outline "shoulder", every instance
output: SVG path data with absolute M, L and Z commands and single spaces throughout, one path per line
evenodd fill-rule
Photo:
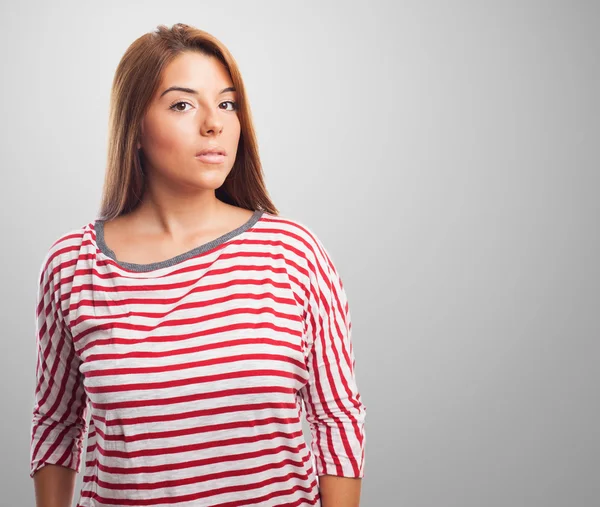
M 77 261 L 81 254 L 82 247 L 94 232 L 94 222 L 89 222 L 81 226 L 64 231 L 54 238 L 50 244 L 46 248 L 40 266 L 39 279 L 40 283 L 43 279 L 52 280 L 55 285 L 59 283 L 61 278 L 65 278 L 73 274 L 69 271 L 74 271 Z
M 38 303 L 36 307 L 38 315 L 49 301 L 53 301 L 58 312 L 63 317 L 68 314 L 72 282 L 82 251 L 82 246 L 93 232 L 94 221 L 81 226 L 63 232 L 56 237 L 45 250 L 38 273 L 37 292 Z
M 300 219 L 288 216 L 274 215 L 265 212 L 255 227 L 256 232 L 272 236 L 279 241 L 281 241 L 298 255 L 303 257 L 312 262 L 324 262 L 328 259 L 327 251 L 321 239 L 315 231 L 313 227 Z
M 282 246 L 283 254 L 288 264 L 288 270 L 292 271 L 300 281 L 307 294 L 311 293 L 318 297 L 319 292 L 327 293 L 331 291 L 334 278 L 341 284 L 341 278 L 335 266 L 330 252 L 313 226 L 301 220 L 287 216 L 277 216 L 265 213 L 259 222 L 257 231 L 267 233 L 270 240 L 276 242 Z

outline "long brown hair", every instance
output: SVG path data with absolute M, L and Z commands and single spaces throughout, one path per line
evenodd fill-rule
M 216 197 L 224 202 L 251 210 L 260 210 L 279 215 L 266 190 L 251 113 L 242 78 L 237 63 L 226 47 L 211 34 L 191 26 L 179 23 L 172 26 L 159 25 L 154 31 L 142 35 L 129 46 L 118 65 L 113 79 L 110 104 L 107 162 L 99 218 L 108 220 L 131 211 L 141 202 L 145 183 L 141 160 L 137 148 L 137 143 L 142 119 L 159 83 L 162 70 L 177 56 L 186 51 L 198 51 L 206 55 L 216 57 L 228 71 L 238 94 L 238 113 L 241 129 L 240 138 L 235 162 L 223 185 L 215 191 Z

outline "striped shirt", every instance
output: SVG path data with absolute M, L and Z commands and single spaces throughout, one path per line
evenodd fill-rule
M 37 344 L 36 383 L 31 431 L 30 476 L 47 464 L 58 464 L 80 472 L 84 461 L 84 477 L 77 506 L 211 506 L 215 507 L 320 505 L 318 475 L 364 477 L 365 409 L 357 389 L 349 307 L 342 281 L 327 250 L 314 232 L 299 222 L 258 210 L 244 225 L 212 241 L 170 259 L 150 264 L 120 262 L 104 241 L 102 220 L 96 220 L 60 236 L 48 250 L 40 271 L 36 318 Z M 301 417 L 305 417 L 311 432 L 310 444 L 304 440 Z

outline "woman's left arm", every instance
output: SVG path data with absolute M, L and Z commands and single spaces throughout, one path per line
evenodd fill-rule
M 322 507 L 359 507 L 362 478 L 350 478 L 327 475 L 319 476 L 320 483 L 319 487 Z
M 348 302 L 341 278 L 324 246 L 317 239 L 314 264 L 310 270 L 308 293 L 310 296 L 305 308 L 305 321 L 307 341 L 307 350 L 305 356 L 309 377 L 307 383 L 300 392 L 306 406 L 306 417 L 311 430 L 312 438 L 311 446 L 315 459 L 322 507 L 359 507 L 361 480 L 364 474 L 365 424 L 366 409 L 360 398 L 355 377 L 355 363 L 351 335 L 351 320 Z

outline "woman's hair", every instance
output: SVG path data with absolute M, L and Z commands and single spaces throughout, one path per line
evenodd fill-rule
M 133 210 L 141 201 L 145 183 L 140 156 L 137 149 L 142 119 L 148 106 L 158 87 L 162 70 L 175 58 L 185 51 L 198 51 L 208 56 L 214 56 L 225 66 L 237 91 L 238 113 L 241 131 L 235 163 L 221 187 L 216 190 L 216 197 L 224 202 L 251 210 L 262 210 L 277 215 L 278 211 L 270 199 L 265 186 L 251 114 L 242 78 L 236 62 L 225 46 L 213 36 L 202 30 L 183 24 L 174 24 L 171 29 L 161 24 L 152 32 L 146 33 L 131 44 L 123 56 L 116 70 L 111 90 L 107 163 L 99 219 L 108 220 Z

